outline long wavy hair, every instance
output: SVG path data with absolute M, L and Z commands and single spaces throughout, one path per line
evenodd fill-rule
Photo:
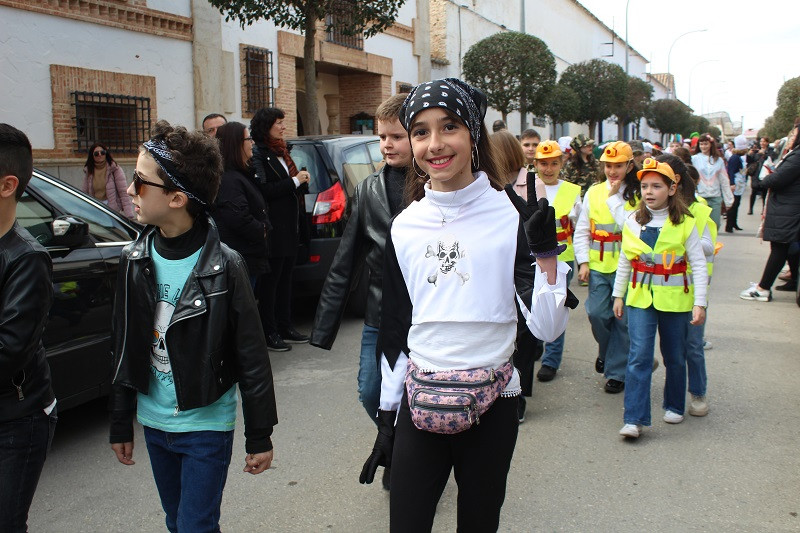
M 88 174 L 93 175 L 95 168 L 95 163 L 93 155 L 94 151 L 98 148 L 106 151 L 106 155 L 105 157 L 107 166 L 109 166 L 115 162 L 107 146 L 99 142 L 95 142 L 91 147 L 88 152 L 87 160 L 85 166 L 87 168 Z
M 479 166 L 475 166 L 475 160 L 471 164 L 471 171 L 474 173 L 480 170 L 486 173 L 492 187 L 498 190 L 503 190 L 504 185 L 501 175 L 501 171 L 496 163 L 494 150 L 490 141 L 487 129 L 484 124 L 481 124 L 480 140 L 477 145 L 477 154 Z M 404 193 L 404 203 L 407 205 L 424 197 L 424 187 L 430 178 L 427 173 L 417 174 L 417 172 L 422 172 L 418 165 L 412 161 L 407 177 Z M 464 124 L 463 120 L 449 111 L 445 110 L 452 119 Z

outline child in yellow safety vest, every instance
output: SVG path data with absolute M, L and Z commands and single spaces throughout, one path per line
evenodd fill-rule
M 656 330 L 659 334 L 661 351 L 666 371 L 663 406 L 665 422 L 675 424 L 682 422 L 684 417 L 686 390 L 686 369 L 685 348 L 689 325 L 701 325 L 705 319 L 706 293 L 708 276 L 706 262 L 694 219 L 678 191 L 678 178 L 668 164 L 647 158 L 637 175 L 641 181 L 642 202 L 638 210 L 628 217 L 623 228 L 622 248 L 613 291 L 615 316 L 621 319 L 627 315 L 630 338 L 630 349 L 627 362 L 624 407 L 624 425 L 619 433 L 625 437 L 638 438 L 643 426 L 651 425 L 650 390 Z
M 559 179 L 562 168 L 562 153 L 557 141 L 547 140 L 539 143 L 536 149 L 534 165 L 538 174 L 535 183 L 538 198 L 546 197 L 548 201 L 555 211 L 555 221 L 559 245 L 567 246 L 558 256 L 558 260 L 567 263 L 571 269 L 567 276 L 567 286 L 573 276 L 574 262 L 573 232 L 581 210 L 581 186 Z M 562 360 L 565 333 L 562 333 L 555 341 L 545 344 L 541 367 L 536 377 L 540 381 L 551 381 L 555 376 Z
M 579 267 L 578 277 L 580 281 L 589 283 L 589 293 L 585 305 L 593 335 L 599 346 L 595 369 L 606 376 L 605 392 L 618 393 L 624 389 L 629 340 L 626 319 L 616 320 L 613 313 L 612 291 L 622 238 L 621 229 L 628 214 L 638 206 L 639 186 L 631 146 L 624 142 L 617 141 L 607 144 L 600 159 L 603 164 L 606 181 L 591 186 L 585 194 L 573 241 L 575 253 L 575 260 Z
M 664 154 L 656 160 L 669 164 L 679 179 L 679 189 L 690 212 L 694 218 L 695 223 L 707 263 L 708 283 L 710 284 L 713 271 L 714 259 L 723 244 L 717 242 L 718 227 L 710 217 L 712 211 L 705 200 L 697 194 L 694 175 L 699 176 L 694 168 L 671 154 Z M 706 396 L 707 384 L 707 377 L 704 352 L 712 345 L 704 339 L 705 321 L 702 325 L 689 325 L 686 343 L 686 360 L 688 379 L 688 389 L 691 396 L 691 400 L 687 410 L 690 415 L 699 417 L 706 416 L 709 410 Z

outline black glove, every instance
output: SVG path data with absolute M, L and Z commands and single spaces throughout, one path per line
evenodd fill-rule
M 527 239 L 531 251 L 538 256 L 552 251 L 550 255 L 556 255 L 565 249 L 564 245 L 559 247 L 556 234 L 555 219 L 555 211 L 549 204 L 546 198 L 537 200 L 534 183 L 536 174 L 529 172 L 527 176 L 527 185 L 528 197 L 527 202 L 514 192 L 512 184 L 506 185 L 506 192 L 522 218 Z
M 390 467 L 394 440 L 394 426 L 396 418 L 396 411 L 388 411 L 378 410 L 378 434 L 375 441 L 372 452 L 363 467 L 358 481 L 363 484 L 371 484 L 378 466 Z

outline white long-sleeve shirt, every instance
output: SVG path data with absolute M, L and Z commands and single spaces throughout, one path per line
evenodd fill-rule
M 573 244 L 575 251 L 576 265 L 578 265 L 589 262 L 589 252 L 591 244 L 590 225 L 589 215 L 590 209 L 590 194 L 586 193 L 584 197 L 573 237 Z M 627 215 L 625 208 L 626 200 L 622 197 L 626 187 L 624 182 L 617 193 L 607 198 L 606 203 L 617 225 L 622 228 Z M 610 190 L 610 181 L 603 182 L 607 190 Z
M 734 202 L 733 194 L 730 188 L 730 181 L 723 158 L 718 158 L 714 160 L 709 156 L 700 153 L 692 156 L 692 163 L 699 172 L 700 179 L 697 185 L 697 194 L 705 198 L 721 197 L 728 207 Z
M 703 246 L 695 227 L 684 245 L 686 251 L 685 255 L 691 268 L 694 287 L 694 305 L 703 307 L 707 306 L 707 293 L 708 277 Z M 631 263 L 625 254 L 621 253 L 619 257 L 612 297 L 624 297 L 627 290 L 631 271 Z M 669 211 L 665 208 L 660 210 L 650 210 L 653 219 L 645 225 L 648 227 L 655 228 L 662 228 L 667 219 Z M 628 216 L 625 223 L 637 238 L 641 232 L 642 226 L 635 220 L 635 211 Z
M 456 192 L 437 192 L 426 188 L 424 199 L 413 203 L 394 219 L 388 238 L 380 336 L 382 384 L 380 405 L 382 410 L 395 410 L 400 403 L 408 357 L 424 371 L 501 367 L 514 352 L 517 331 L 516 300 L 519 304 L 527 326 L 536 337 L 549 342 L 564 332 L 568 320 L 566 278 L 569 267 L 560 261 L 556 282 L 552 286 L 532 259 L 517 211 L 504 192 L 493 189 L 482 172 L 473 183 Z M 516 371 L 504 394 L 519 394 L 519 377 Z

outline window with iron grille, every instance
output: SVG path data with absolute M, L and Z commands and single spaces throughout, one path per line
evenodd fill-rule
M 338 0 L 332 4 L 333 14 L 326 15 L 326 25 L 330 28 L 327 34 L 327 41 L 332 43 L 359 50 L 363 50 L 363 35 L 346 35 L 341 28 L 345 26 L 344 22 L 348 20 L 351 9 L 351 0 Z
M 150 98 L 125 95 L 76 91 L 70 93 L 75 111 L 75 151 L 85 153 L 94 142 L 101 142 L 116 153 L 136 153 L 140 144 L 148 139 L 151 126 L 151 115 Z
M 245 68 L 245 112 L 253 113 L 264 107 L 274 107 L 273 70 L 273 59 L 271 50 L 250 46 L 243 48 Z

